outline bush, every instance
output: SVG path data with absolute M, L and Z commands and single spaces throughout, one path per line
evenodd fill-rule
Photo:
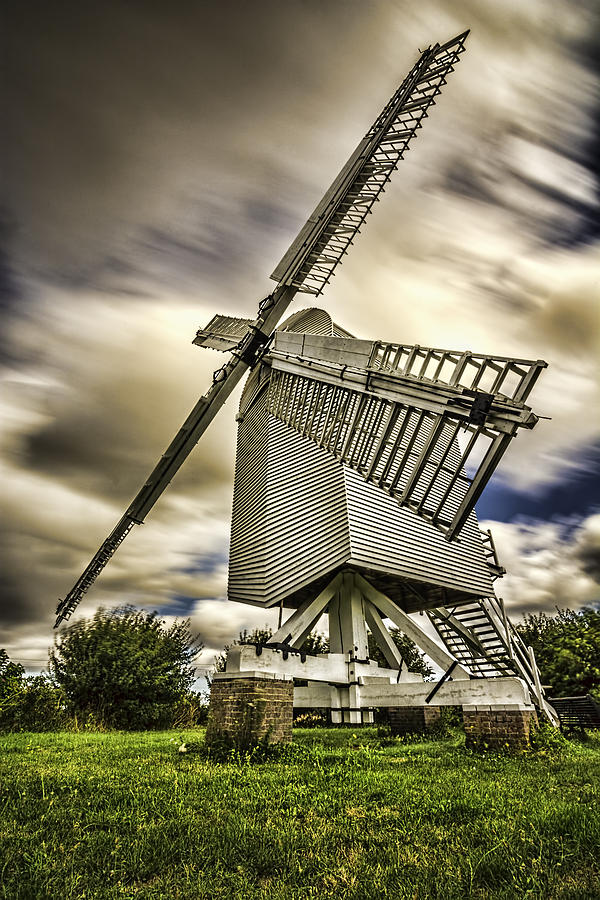
M 189 621 L 177 622 L 168 627 L 155 614 L 126 607 L 108 612 L 100 609 L 91 620 L 82 620 L 67 628 L 57 639 L 50 660 L 51 670 L 55 680 L 64 693 L 69 710 L 78 720 L 110 728 L 129 730 L 170 727 L 176 715 L 189 721 L 199 714 L 199 708 L 190 698 L 190 689 L 195 677 L 193 661 L 203 646 L 190 632 Z
M 208 716 L 208 705 L 202 695 L 190 691 L 183 697 L 174 704 L 172 712 L 172 727 L 182 729 L 195 728 L 206 724 Z
M 328 723 L 326 717 L 320 713 L 312 710 L 298 714 L 295 718 L 293 724 L 296 727 L 307 728 L 326 727 Z
M 547 722 L 541 722 L 538 727 L 532 730 L 530 738 L 530 749 L 535 752 L 544 753 L 551 751 L 560 751 L 568 748 L 569 743 L 565 736 L 556 728 Z
M 46 674 L 15 679 L 9 685 L 5 680 L 0 698 L 0 729 L 4 731 L 32 731 L 36 732 L 62 730 L 71 724 L 62 692 Z

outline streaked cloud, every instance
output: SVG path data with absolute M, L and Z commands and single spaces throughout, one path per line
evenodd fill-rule
M 497 593 L 505 599 L 509 613 L 513 617 L 529 612 L 547 612 L 553 615 L 558 607 L 576 609 L 586 605 L 595 606 L 600 603 L 600 514 L 594 514 L 588 517 L 554 522 L 534 520 L 511 523 L 486 522 L 483 527 L 492 527 L 500 561 L 509 572 L 496 587 Z

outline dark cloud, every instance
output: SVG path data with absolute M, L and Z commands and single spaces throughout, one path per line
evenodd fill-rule
M 597 476 L 600 466 L 600 444 L 596 443 L 591 446 L 572 451 L 570 470 L 558 482 L 540 485 L 536 491 L 529 490 L 521 491 L 512 489 L 509 480 L 497 478 L 489 484 L 477 505 L 477 514 L 482 518 L 510 522 L 521 516 L 528 516 L 540 520 L 547 520 L 553 517 L 570 516 L 583 510 L 590 514 L 600 508 L 600 481 Z
M 11 247 L 15 237 L 16 229 L 16 224 L 5 211 L 0 210 L 0 314 L 4 314 L 22 298 L 22 293 L 11 265 Z
M 197 598 L 193 597 L 188 597 L 184 595 L 175 595 L 168 603 L 158 609 L 158 614 L 187 618 L 195 611 L 197 603 Z
M 49 540 L 47 535 L 42 536 L 36 529 L 24 525 L 17 530 L 4 524 L 0 529 L 0 625 L 0 645 L 5 645 L 12 628 L 18 629 L 36 624 L 39 630 L 50 628 L 52 615 L 59 595 L 60 586 L 60 575 L 70 566 L 77 565 L 78 555 L 57 534 L 53 542 Z M 30 563 L 34 558 L 39 564 L 32 567 Z
M 570 49 L 575 57 L 584 60 L 595 87 L 591 93 L 589 104 L 590 127 L 580 140 L 574 142 L 580 163 L 585 166 L 592 175 L 595 182 L 596 206 L 587 212 L 579 227 L 570 237 L 573 245 L 594 243 L 600 239 L 600 90 L 597 86 L 600 82 L 600 7 L 596 3 L 583 5 L 587 19 L 586 35 L 581 40 L 574 42 Z
M 338 80 L 336 64 L 358 26 L 370 17 L 359 4 L 305 5 L 299 10 L 274 2 L 260 2 L 246 8 L 237 3 L 124 4 L 110 1 L 101 7 L 66 1 L 57 7 L 31 2 L 10 5 L 7 17 L 7 82 L 10 143 L 6 148 L 8 200 L 15 215 L 27 221 L 27 231 L 21 237 L 19 261 L 26 270 L 81 281 L 97 264 L 149 223 L 156 227 L 175 212 L 190 188 L 226 191 L 229 176 L 220 164 L 238 160 L 252 143 L 256 129 L 268 131 L 271 113 L 287 87 L 290 99 L 323 89 L 324 83 Z M 198 159 L 215 165 L 209 183 L 198 173 Z M 336 43 L 329 41 L 335 25 Z
M 30 601 L 30 596 L 19 579 L 14 573 L 14 565 L 9 553 L 3 548 L 0 552 L 0 562 L 2 569 L 6 574 L 0 575 L 0 595 L 2 599 L 0 606 L 0 635 L 2 635 L 2 626 L 5 622 L 10 626 L 19 625 L 24 622 L 29 622 L 34 618 L 37 611 Z M 3 543 L 6 539 L 6 535 L 2 535 Z M 7 638 L 7 631 L 2 637 Z
M 122 393 L 115 394 L 113 382 L 91 387 L 78 398 L 69 397 L 68 410 L 59 402 L 49 401 L 50 421 L 24 437 L 23 461 L 31 470 L 64 482 L 72 488 L 116 502 L 125 507 L 143 483 L 188 412 L 181 403 L 181 393 L 174 391 L 172 385 L 165 385 L 159 375 L 152 387 L 145 376 L 142 382 L 130 373 L 124 380 Z M 215 433 L 204 441 L 202 459 L 197 461 L 192 458 L 177 476 L 177 489 L 209 490 L 226 482 L 232 475 L 231 456 L 217 452 Z M 177 418 L 172 414 L 175 409 L 181 410 Z M 189 409 L 197 398 L 190 397 Z
M 600 545 L 595 546 L 590 544 L 581 546 L 578 550 L 577 556 L 581 563 L 583 571 L 595 580 L 600 586 Z
M 540 244 L 574 247 L 581 243 L 592 242 L 594 225 L 600 216 L 600 200 L 593 186 L 597 174 L 590 167 L 588 158 L 563 150 L 551 141 L 542 140 L 538 135 L 533 142 L 528 136 L 518 135 L 509 125 L 499 134 L 481 136 L 477 154 L 473 157 L 457 156 L 451 159 L 445 168 L 441 182 L 442 189 L 496 209 L 506 209 L 520 233 L 533 235 Z
M 499 559 L 508 571 L 496 590 L 507 602 L 509 612 L 513 615 L 545 611 L 553 612 L 556 607 L 574 609 L 600 603 L 600 589 L 598 559 L 598 549 L 600 545 L 600 515 L 594 514 L 585 518 L 573 517 L 565 521 L 557 517 L 554 521 L 530 519 L 512 523 L 483 523 L 484 528 L 491 524 Z
M 596 582 L 599 586 L 598 594 L 596 600 L 600 604 L 600 514 L 596 514 L 585 522 L 578 530 L 575 536 L 574 558 L 579 562 L 584 573 Z

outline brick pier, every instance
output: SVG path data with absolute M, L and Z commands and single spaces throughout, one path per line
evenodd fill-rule
M 494 707 L 483 707 L 463 706 L 463 719 L 466 736 L 466 746 L 477 749 L 525 749 L 529 744 L 532 731 L 537 727 L 538 721 L 535 709 L 521 709 Z
M 440 708 L 435 706 L 416 706 L 414 707 L 401 707 L 389 709 L 389 717 L 392 734 L 398 735 L 415 734 L 425 733 L 433 728 L 440 722 L 441 716 Z
M 293 708 L 293 678 L 286 677 L 229 676 L 225 674 L 215 675 L 211 688 L 209 715 L 206 734 L 206 744 L 223 741 L 240 746 L 249 746 L 265 738 L 271 743 L 291 742 L 292 736 Z

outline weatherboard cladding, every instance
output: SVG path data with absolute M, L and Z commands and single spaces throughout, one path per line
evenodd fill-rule
M 234 485 L 228 595 L 230 599 L 269 605 L 329 572 L 331 567 L 342 564 L 349 555 L 349 539 L 342 474 L 336 461 L 311 445 L 309 454 L 296 447 L 298 437 L 267 412 L 264 388 L 268 383 L 270 370 L 262 365 L 250 375 L 241 397 Z M 313 308 L 297 311 L 281 327 L 330 335 L 347 336 L 347 332 L 334 324 L 326 311 Z M 294 460 L 303 464 L 294 467 Z
M 345 562 L 350 554 L 350 546 L 343 477 L 343 473 L 337 461 L 328 454 L 303 439 L 269 414 L 268 516 L 265 531 L 268 564 L 265 591 L 267 602 L 274 602 L 286 597 Z
M 266 570 L 266 552 L 263 536 L 266 513 L 267 463 L 267 414 L 264 404 L 254 403 L 248 410 L 239 425 L 234 486 L 229 573 L 229 594 L 231 598 L 259 602 L 263 601 Z M 238 595 L 241 586 L 243 595 Z
M 374 485 L 365 482 L 359 474 L 344 466 L 345 485 L 350 526 L 351 564 L 418 582 L 431 583 L 481 596 L 493 595 L 493 589 L 474 512 L 470 516 L 461 533 L 459 542 L 446 540 L 443 533 L 408 509 L 399 507 L 397 501 Z
M 351 553 L 342 468 L 335 459 L 298 435 L 267 413 L 264 392 L 256 399 L 239 427 L 232 523 L 228 594 L 230 599 L 270 605 L 290 595 L 345 562 Z M 261 510 L 248 511 L 258 503 L 262 504 Z M 261 433 L 259 439 L 252 433 L 255 428 Z
M 255 401 L 240 425 L 234 497 L 229 583 L 230 599 L 271 605 L 282 600 L 295 604 L 297 592 L 347 562 L 365 571 L 385 574 L 388 586 L 395 579 L 435 585 L 477 596 L 491 595 L 493 590 L 474 513 L 469 519 L 458 542 L 447 542 L 443 534 L 347 467 L 267 412 L 264 391 Z
M 407 581 L 421 587 L 429 605 L 443 605 L 445 589 L 453 602 L 494 594 L 474 512 L 469 518 L 457 542 L 448 542 L 442 533 L 376 486 L 365 482 L 362 476 L 267 411 L 267 386 L 270 370 L 263 365 L 250 376 L 241 399 L 234 493 L 229 576 L 229 599 L 270 606 L 281 601 L 294 606 L 324 586 L 325 577 L 346 563 L 355 566 L 407 609 L 420 607 L 415 593 L 407 587 Z M 304 310 L 292 317 L 283 327 L 329 334 L 340 330 L 322 310 Z M 426 421 L 418 432 L 414 449 L 418 449 L 427 431 Z M 458 445 L 452 447 L 452 456 L 459 459 Z

